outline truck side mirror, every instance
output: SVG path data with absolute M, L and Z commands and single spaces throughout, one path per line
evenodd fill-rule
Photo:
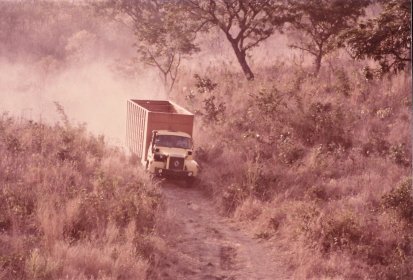
M 153 131 L 152 132 L 152 136 L 150 145 L 152 150 L 152 154 L 153 153 L 155 152 L 154 148 L 155 140 L 157 133 L 157 131 L 155 130 Z

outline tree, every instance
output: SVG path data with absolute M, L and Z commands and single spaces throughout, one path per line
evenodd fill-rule
M 340 47 L 340 33 L 350 28 L 356 24 L 358 18 L 364 14 L 364 8 L 369 4 L 370 0 L 290 0 L 290 10 L 297 15 L 296 20 L 292 23 L 292 27 L 301 35 L 296 44 L 292 44 L 290 47 L 302 50 L 309 53 L 314 56 L 315 74 L 318 74 L 321 66 L 323 57 Z
M 137 40 L 135 45 L 137 49 L 141 61 L 148 65 L 153 66 L 157 68 L 163 80 L 165 86 L 170 92 L 177 77 L 180 64 L 183 57 L 190 55 L 199 50 L 199 49 L 194 43 L 196 33 L 192 32 L 192 27 L 184 17 L 184 15 L 177 1 L 147 0 L 108 0 L 98 4 L 98 9 L 111 12 L 112 16 L 119 18 L 119 13 L 121 20 L 132 28 L 136 36 Z M 129 19 L 122 18 L 122 15 L 127 15 Z
M 222 31 L 231 45 L 244 74 L 248 80 L 254 80 L 254 75 L 247 61 L 247 55 L 249 51 L 271 36 L 276 30 L 281 28 L 290 18 L 283 0 L 181 0 L 182 6 L 187 11 L 188 15 L 194 22 L 198 22 L 195 31 L 216 27 Z
M 81 4 L 74 4 L 63 1 L 8 1 L 0 0 L 0 56 L 9 59 L 17 59 L 22 56 L 36 59 L 53 60 L 57 62 L 62 62 L 66 59 L 68 54 L 65 49 L 67 39 L 80 30 L 84 30 L 92 34 L 98 32 L 98 26 L 96 18 L 92 17 L 92 11 Z
M 379 71 L 382 74 L 392 71 L 397 72 L 403 70 L 406 66 L 411 64 L 411 0 L 382 0 L 383 9 L 378 17 L 362 22 L 356 27 L 348 31 L 344 36 L 349 51 L 353 58 L 358 59 L 372 58 L 373 60 L 378 61 L 380 66 Z

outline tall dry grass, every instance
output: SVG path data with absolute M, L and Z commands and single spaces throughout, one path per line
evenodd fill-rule
M 407 73 L 385 77 L 381 80 L 366 80 L 357 64 L 338 57 L 334 64 L 326 65 L 318 77 L 311 75 L 311 70 L 299 64 L 279 62 L 271 68 L 259 69 L 256 81 L 246 83 L 240 74 L 230 69 L 217 66 L 200 72 L 188 71 L 178 84 L 173 97 L 198 114 L 198 126 L 196 136 L 198 159 L 202 167 L 203 188 L 220 203 L 222 212 L 243 221 L 255 231 L 257 237 L 271 240 L 286 250 L 287 259 L 296 279 L 410 279 L 413 275 L 413 256 L 412 252 L 413 232 L 412 164 L 411 119 L 411 75 Z
M 84 127 L 70 124 L 60 106 L 63 123 L 52 126 L 41 123 L 13 118 L 4 113 L 0 117 L 0 279 L 145 279 L 154 260 L 155 232 L 157 224 L 160 201 L 160 194 L 149 178 L 118 149 L 106 145 L 103 137 L 96 137 L 89 135 Z

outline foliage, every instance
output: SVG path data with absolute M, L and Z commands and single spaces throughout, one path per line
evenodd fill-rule
M 103 138 L 88 135 L 84 127 L 70 124 L 62 106 L 56 104 L 64 124 L 51 126 L 31 121 L 17 120 L 5 114 L 0 117 L 0 211 L 0 278 L 11 279 L 54 279 L 67 278 L 120 279 L 144 278 L 148 268 L 148 261 L 152 258 L 154 245 L 149 241 L 144 252 L 141 245 L 148 235 L 154 235 L 160 201 L 159 192 L 147 176 L 128 163 L 124 155 L 116 149 L 106 145 Z
M 224 33 L 234 52 L 246 78 L 249 80 L 254 80 L 254 75 L 247 62 L 246 58 L 249 51 L 271 36 L 280 27 L 291 18 L 284 6 L 283 1 L 275 0 L 266 1 L 222 0 L 215 0 L 211 1 L 201 0 L 182 0 L 183 8 L 187 10 L 188 15 L 192 18 L 194 22 L 198 22 L 197 30 L 201 30 L 212 26 L 218 28 Z
M 402 165 L 407 167 L 411 166 L 411 154 L 405 144 L 401 143 L 403 144 L 399 144 L 391 145 L 389 149 L 389 157 L 397 164 Z
M 198 92 L 202 94 L 203 93 L 208 93 L 212 92 L 216 88 L 218 84 L 212 81 L 210 78 L 206 77 L 201 77 L 200 75 L 196 74 L 194 76 L 196 82 L 195 86 Z
M 202 177 L 206 188 L 220 204 L 224 213 L 244 221 L 253 231 L 256 236 L 287 247 L 290 252 L 296 250 L 288 260 L 298 265 L 294 278 L 301 279 L 343 278 L 352 279 L 359 276 L 377 279 L 407 279 L 412 273 L 413 256 L 409 244 L 413 238 L 409 224 L 411 188 L 395 181 L 410 174 L 411 113 L 406 105 L 410 100 L 411 79 L 402 75 L 379 81 L 368 81 L 356 70 L 358 66 L 339 60 L 340 66 L 326 76 L 324 72 L 317 76 L 297 74 L 305 72 L 302 66 L 283 65 L 280 71 L 274 74 L 273 68 L 262 69 L 268 76 L 256 83 L 240 81 L 238 76 L 209 71 L 208 78 L 199 76 L 195 83 L 192 79 L 184 81 L 183 86 L 195 84 L 194 97 L 212 95 L 233 106 L 226 105 L 225 121 L 202 130 L 194 140 L 199 142 L 203 166 Z M 203 102 L 190 102 L 194 110 L 203 110 Z M 302 266 L 296 259 L 305 260 L 307 264 Z M 181 102 L 191 101 L 182 97 Z
M 359 243 L 362 236 L 362 230 L 360 226 L 355 219 L 355 213 L 335 213 L 324 218 L 321 222 L 321 248 L 324 252 L 328 252 L 332 250 L 347 248 L 355 244 Z
M 384 209 L 388 209 L 393 211 L 408 222 L 413 226 L 413 197 L 412 178 L 407 178 L 401 182 L 397 187 L 398 188 L 393 189 L 382 197 L 382 204 Z
M 226 188 L 222 196 L 222 205 L 224 209 L 226 215 L 233 213 L 236 209 L 236 208 L 240 206 L 244 200 L 248 197 L 248 193 L 245 188 L 247 187 L 244 185 L 240 186 L 233 184 Z
M 348 118 L 345 112 L 339 108 L 336 108 L 333 104 L 329 103 L 316 102 L 311 104 L 304 114 L 302 118 L 294 122 L 293 126 L 295 133 L 301 140 L 304 144 L 312 146 L 316 144 L 323 144 L 328 149 L 342 148 L 346 149 L 352 146 L 352 142 L 348 130 L 345 125 L 348 120 Z
M 338 93 L 342 94 L 347 97 L 349 97 L 351 90 L 350 80 L 346 72 L 342 68 L 337 70 L 337 84 L 336 89 Z
M 379 63 L 379 69 L 376 71 L 366 68 L 367 77 L 371 78 L 374 73 L 378 71 L 380 75 L 389 72 L 397 72 L 402 70 L 411 64 L 411 0 L 391 0 L 389 1 L 382 1 L 383 10 L 378 17 L 362 22 L 358 26 L 347 31 L 344 35 L 349 51 L 355 59 L 362 59 L 371 58 Z
M 185 97 L 192 103 L 192 106 L 199 106 L 203 109 L 197 109 L 195 112 L 200 115 L 201 115 L 205 124 L 215 124 L 221 122 L 223 119 L 225 114 L 226 106 L 224 102 L 220 101 L 214 93 L 214 92 L 219 85 L 207 77 L 202 77 L 197 74 L 194 75 L 195 81 L 195 90 L 191 90 L 190 94 Z
M 298 42 L 290 45 L 295 48 L 305 51 L 315 57 L 315 74 L 319 73 L 323 57 L 335 50 L 340 46 L 340 33 L 355 25 L 358 18 L 364 14 L 364 8 L 369 4 L 370 0 L 353 0 L 349 1 L 337 0 L 290 0 L 291 5 L 290 8 L 293 13 L 296 13 L 297 17 L 292 23 L 293 28 L 299 33 Z
M 181 63 L 181 59 L 198 51 L 198 47 L 194 44 L 195 35 L 188 20 L 182 12 L 182 9 L 177 1 L 157 1 L 141 0 L 137 1 L 121 0 L 108 0 L 97 4 L 98 10 L 104 10 L 106 13 L 111 12 L 117 16 L 118 13 L 128 15 L 130 20 L 125 23 L 131 25 L 136 37 L 136 46 L 141 60 L 146 64 L 157 68 L 160 73 L 166 87 L 171 90 L 177 77 L 179 68 Z
M 274 118 L 277 113 L 280 109 L 280 107 L 285 107 L 287 106 L 284 93 L 280 92 L 280 90 L 274 87 L 270 90 L 264 89 L 260 89 L 257 94 L 253 94 L 249 95 L 253 98 L 254 103 L 263 114 Z
M 58 60 L 64 60 L 69 54 L 66 48 L 67 40 L 74 34 L 82 30 L 95 34 L 99 32 L 99 28 L 97 22 L 97 18 L 92 16 L 92 12 L 89 8 L 74 5 L 65 1 L 40 1 L 36 2 L 30 1 L 21 1 L 17 3 L 14 1 L 0 1 L 0 54 L 4 57 L 11 59 L 17 59 L 23 55 L 28 57 L 41 58 L 52 58 Z M 72 20 L 75 18 L 82 18 L 82 20 Z M 53 14 L 53 19 L 49 16 Z
M 210 96 L 212 97 L 208 97 L 203 100 L 204 105 L 203 108 L 204 110 L 202 114 L 205 122 L 210 123 L 215 123 L 221 120 L 225 112 L 225 107 L 224 103 L 216 103 L 216 96 Z
M 230 66 L 209 64 L 207 68 L 179 68 L 186 73 L 176 80 L 175 95 L 179 102 L 202 114 L 203 122 L 196 122 L 194 137 L 199 144 L 197 159 L 203 162 L 203 185 L 221 205 L 225 212 L 235 218 L 246 217 L 244 225 L 257 232 L 255 235 L 288 250 L 287 263 L 291 263 L 295 279 L 411 279 L 413 275 L 411 178 L 397 181 L 411 175 L 411 75 L 392 74 L 380 81 L 367 80 L 359 74 L 357 63 L 338 56 L 333 62 L 341 66 L 317 76 L 307 75 L 307 67 L 284 60 L 267 68 L 256 65 L 260 78 L 253 82 L 244 81 Z M 70 124 L 61 106 L 57 106 L 62 118 L 61 123 L 54 126 L 13 118 L 3 114 L 0 119 L 0 278 L 11 279 L 144 279 L 148 266 L 152 266 L 155 245 L 152 239 L 156 230 L 160 200 L 157 188 L 136 167 L 136 159 L 129 159 L 117 149 L 108 147 L 102 137 L 89 136 L 84 127 Z M 107 39 L 120 30 L 109 26 L 107 21 L 99 22 L 107 33 L 97 33 L 97 18 L 92 17 L 88 7 L 50 2 L 19 2 L 1 1 L 0 22 L 1 51 L 13 59 L 19 54 L 65 60 L 89 41 Z M 214 27 L 223 30 L 216 23 L 226 23 L 233 16 L 229 36 L 236 39 L 244 15 L 251 20 L 253 5 L 285 2 L 243 1 L 190 1 L 202 4 L 206 18 L 199 17 L 190 6 L 172 6 L 178 2 L 165 1 L 159 2 L 163 9 L 157 10 L 154 2 L 145 1 L 148 13 L 143 13 L 145 47 L 154 47 L 159 43 L 161 64 L 171 46 L 173 51 L 188 50 L 178 39 L 181 31 L 189 30 L 194 38 L 196 32 Z M 390 27 L 394 39 L 384 40 L 386 48 L 409 46 L 397 34 L 398 27 L 408 38 L 403 16 L 396 1 L 379 1 L 385 7 L 393 4 L 394 16 L 380 27 L 377 19 L 372 19 L 373 30 Z M 245 38 L 244 47 L 282 26 L 268 19 L 262 26 L 259 20 L 270 14 L 261 10 L 253 20 L 264 32 Z M 391 65 L 395 57 L 390 53 L 379 57 Z M 187 88 L 191 88 L 187 100 L 180 94 Z M 128 24 L 130 19 L 117 14 L 117 18 Z M 247 60 L 255 45 L 245 51 Z M 275 47 L 264 59 L 277 54 Z M 216 15 L 219 21 L 211 22 L 212 15 Z M 372 78 L 372 71 L 366 68 L 366 74 Z M 301 19 L 309 19 L 304 10 Z M 201 74 L 192 79 L 194 71 Z M 366 54 L 360 58 L 374 58 Z M 178 3 L 189 5 L 189 0 Z M 132 5 L 140 1 L 127 1 Z M 246 15 L 240 5 L 245 5 Z

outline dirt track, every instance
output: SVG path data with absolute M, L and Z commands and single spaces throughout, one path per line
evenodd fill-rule
M 208 199 L 204 197 L 201 191 L 194 188 L 190 189 L 181 187 L 169 183 L 162 186 L 162 190 L 167 208 L 167 219 L 173 222 L 169 236 L 173 236 L 168 240 L 170 252 L 160 268 L 161 272 L 159 276 L 162 279 L 221 279 L 242 280 L 263 279 L 267 280 L 278 279 L 289 279 L 288 274 L 281 268 L 285 267 L 277 258 L 277 253 L 273 247 L 259 239 L 256 239 L 239 229 L 236 223 L 218 214 L 214 206 Z

